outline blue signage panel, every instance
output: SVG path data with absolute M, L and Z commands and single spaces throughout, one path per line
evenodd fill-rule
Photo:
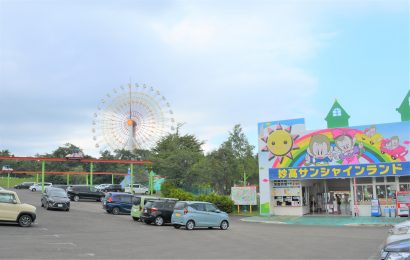
M 313 179 L 345 178 L 364 177 L 374 177 L 393 176 L 410 175 L 410 162 L 406 161 L 407 162 L 400 162 L 378 163 L 374 164 L 332 165 L 286 168 L 269 168 L 269 179 L 273 180 L 296 179 L 294 180 Z

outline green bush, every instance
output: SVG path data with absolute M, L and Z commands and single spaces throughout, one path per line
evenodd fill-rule
M 197 197 L 197 200 L 201 201 L 205 201 L 210 202 L 214 204 L 221 210 L 225 212 L 230 213 L 233 211 L 234 203 L 231 199 L 230 197 L 226 196 L 219 195 L 215 193 L 210 193 L 212 194 L 205 195 L 201 195 Z
M 199 201 L 210 202 L 214 204 L 221 210 L 228 213 L 232 212 L 234 207 L 234 203 L 229 196 L 225 196 L 219 195 L 215 193 L 205 194 L 198 195 L 196 196 L 192 193 L 176 187 L 171 183 L 166 180 L 161 186 L 161 192 L 164 197 L 175 198 L 184 201 Z
M 176 188 L 171 182 L 167 181 L 166 180 L 163 184 L 162 182 L 161 189 L 161 194 L 165 197 L 171 197 L 170 194 L 173 189 L 177 189 Z

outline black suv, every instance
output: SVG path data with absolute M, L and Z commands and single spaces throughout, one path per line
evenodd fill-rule
M 34 182 L 24 182 L 22 183 L 21 183 L 17 185 L 14 186 L 15 189 L 30 189 L 28 188 L 34 184 L 36 183 Z
M 45 190 L 46 191 L 42 194 L 41 201 L 41 206 L 48 210 L 53 208 L 54 209 L 61 209 L 67 211 L 69 211 L 70 207 L 70 201 L 65 190 L 61 188 L 50 187 Z
M 110 184 L 110 185 L 102 189 L 103 192 L 123 192 L 124 190 L 120 184 Z
M 70 199 L 71 200 L 75 201 L 79 201 L 81 199 L 90 199 L 98 201 L 102 201 L 106 195 L 102 192 L 98 191 L 93 187 L 92 187 L 85 185 L 72 185 L 74 186 L 69 186 L 67 189 L 67 194 Z
M 147 224 L 149 224 L 153 223 L 158 226 L 162 226 L 165 223 L 170 223 L 171 221 L 171 217 L 173 213 L 175 204 L 176 204 L 176 200 L 167 200 L 162 199 L 158 200 L 152 200 L 147 202 L 144 207 L 141 216 L 141 220 Z

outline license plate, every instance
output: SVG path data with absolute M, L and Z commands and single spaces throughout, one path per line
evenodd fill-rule
M 62 204 L 58 204 L 58 207 L 63 207 L 63 205 Z
M 145 214 L 147 212 L 149 211 L 146 209 L 144 209 Z
M 176 213 L 176 216 L 179 217 L 182 215 L 180 213 Z

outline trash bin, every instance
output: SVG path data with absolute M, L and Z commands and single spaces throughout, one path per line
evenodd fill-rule
M 386 207 L 384 209 L 384 213 L 385 217 L 391 217 L 391 213 L 390 208 Z
M 390 207 L 390 213 L 391 217 L 394 217 L 395 219 L 396 215 L 396 210 L 393 206 L 391 209 Z

